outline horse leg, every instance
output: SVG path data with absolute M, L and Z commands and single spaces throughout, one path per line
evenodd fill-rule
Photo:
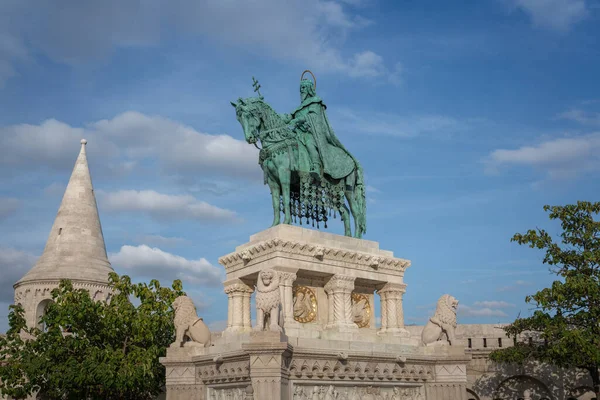
M 345 231 L 344 235 L 350 237 L 352 237 L 352 235 L 350 223 L 350 213 L 348 207 L 344 204 L 342 204 L 339 210 L 340 216 L 344 224 L 344 231 Z
M 281 192 L 283 200 L 284 212 L 284 224 L 291 224 L 291 213 L 290 200 L 291 178 L 291 172 L 288 159 L 288 164 L 278 167 L 278 178 L 281 185 Z
M 354 220 L 354 238 L 362 238 L 362 232 L 361 227 L 359 222 L 360 220 L 360 216 L 356 214 L 359 213 L 359 208 L 356 203 L 355 194 L 353 190 L 345 190 L 345 196 L 348 202 L 351 214 Z
M 273 213 L 274 213 L 272 226 L 276 226 L 276 225 L 280 224 L 280 196 L 281 192 L 280 185 L 274 177 L 270 170 L 267 174 L 267 183 L 270 189 L 272 197 Z

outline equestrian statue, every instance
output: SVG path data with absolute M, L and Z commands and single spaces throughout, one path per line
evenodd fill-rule
M 236 110 L 236 117 L 242 126 L 246 141 L 260 149 L 259 156 L 259 163 L 264 173 L 264 183 L 269 186 L 272 197 L 274 217 L 272 226 L 280 224 L 280 216 L 282 208 L 284 215 L 283 224 L 289 224 L 296 221 L 302 224 L 302 220 L 318 227 L 322 221 L 326 229 L 328 219 L 339 214 L 343 222 L 346 236 L 352 236 L 350 221 L 350 213 L 354 220 L 354 237 L 361 238 L 366 231 L 366 211 L 365 188 L 362 167 L 337 138 L 327 118 L 325 102 L 316 94 L 316 77 L 308 70 L 303 72 L 300 82 L 301 104 L 291 113 L 278 114 L 264 99 L 260 92 L 260 84 L 253 78 L 254 90 L 259 96 L 244 99 L 240 98 L 236 103 L 230 102 Z M 312 75 L 312 81 L 304 78 L 307 72 Z

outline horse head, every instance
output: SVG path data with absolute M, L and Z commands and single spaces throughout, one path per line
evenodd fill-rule
M 261 124 L 261 118 L 259 110 L 257 106 L 257 100 L 260 99 L 253 98 L 245 99 L 239 98 L 236 103 L 230 102 L 232 106 L 236 109 L 236 117 L 242 126 L 246 141 L 251 144 L 256 144 L 260 137 L 259 135 L 259 131 Z

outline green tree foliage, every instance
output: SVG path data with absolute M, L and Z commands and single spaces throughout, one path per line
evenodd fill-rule
M 9 318 L 9 329 L 5 338 L 0 338 L 0 393 L 17 398 L 24 398 L 29 394 L 37 392 L 39 397 L 45 399 L 150 399 L 156 397 L 165 381 L 164 367 L 159 363 L 159 357 L 165 356 L 167 347 L 175 340 L 174 331 L 172 302 L 179 296 L 184 294 L 180 280 L 173 281 L 172 288 L 162 287 L 156 279 L 147 284 L 143 283 L 133 284 L 128 276 L 122 276 L 112 273 L 109 278 L 113 293 L 108 302 L 92 300 L 88 291 L 74 288 L 70 281 L 64 279 L 52 293 L 53 300 L 41 320 L 44 330 L 26 327 L 23 309 L 19 306 L 11 306 Z
M 518 338 L 523 334 L 538 336 L 532 343 L 517 340 L 516 346 L 493 351 L 490 356 L 491 360 L 498 362 L 517 363 L 533 360 L 549 363 L 562 367 L 576 367 L 589 371 L 597 398 L 600 398 L 600 381 L 598 371 L 600 364 L 600 222 L 594 219 L 600 211 L 600 204 L 580 201 L 576 205 L 556 206 L 544 206 L 551 220 L 559 220 L 562 227 L 559 243 L 555 242 L 549 233 L 542 229 L 530 230 L 524 234 L 515 234 L 512 240 L 522 245 L 526 243 L 530 247 L 545 250 L 546 254 L 543 260 L 559 278 L 548 288 L 526 297 L 526 302 L 536 305 L 532 316 L 518 319 L 504 329 L 509 337 Z

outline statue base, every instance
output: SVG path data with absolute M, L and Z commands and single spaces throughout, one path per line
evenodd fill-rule
M 311 400 L 315 398 L 346 400 L 364 398 L 382 399 L 393 398 L 466 400 L 466 365 L 469 360 L 462 347 L 450 346 L 438 349 L 422 346 L 419 336 L 413 336 L 404 326 L 402 298 L 406 290 L 403 278 L 410 261 L 394 257 L 392 252 L 380 250 L 378 243 L 287 225 L 280 225 L 251 236 L 249 242 L 219 260 L 226 270 L 225 292 L 228 296 L 228 325 L 224 333 L 212 333 L 212 346 L 204 349 L 205 354 L 190 355 L 187 362 L 180 357 L 172 358 L 170 352 L 162 362 L 168 368 L 193 368 L 196 386 L 203 391 L 203 399 Z M 283 332 L 265 331 L 252 331 L 250 315 L 250 299 L 258 280 L 260 271 L 273 270 L 277 276 L 273 281 L 279 284 L 280 313 L 279 320 Z M 192 399 L 178 395 L 172 388 L 176 380 L 174 375 L 167 375 L 167 399 Z M 376 324 L 374 302 L 377 294 L 381 307 L 381 324 Z

